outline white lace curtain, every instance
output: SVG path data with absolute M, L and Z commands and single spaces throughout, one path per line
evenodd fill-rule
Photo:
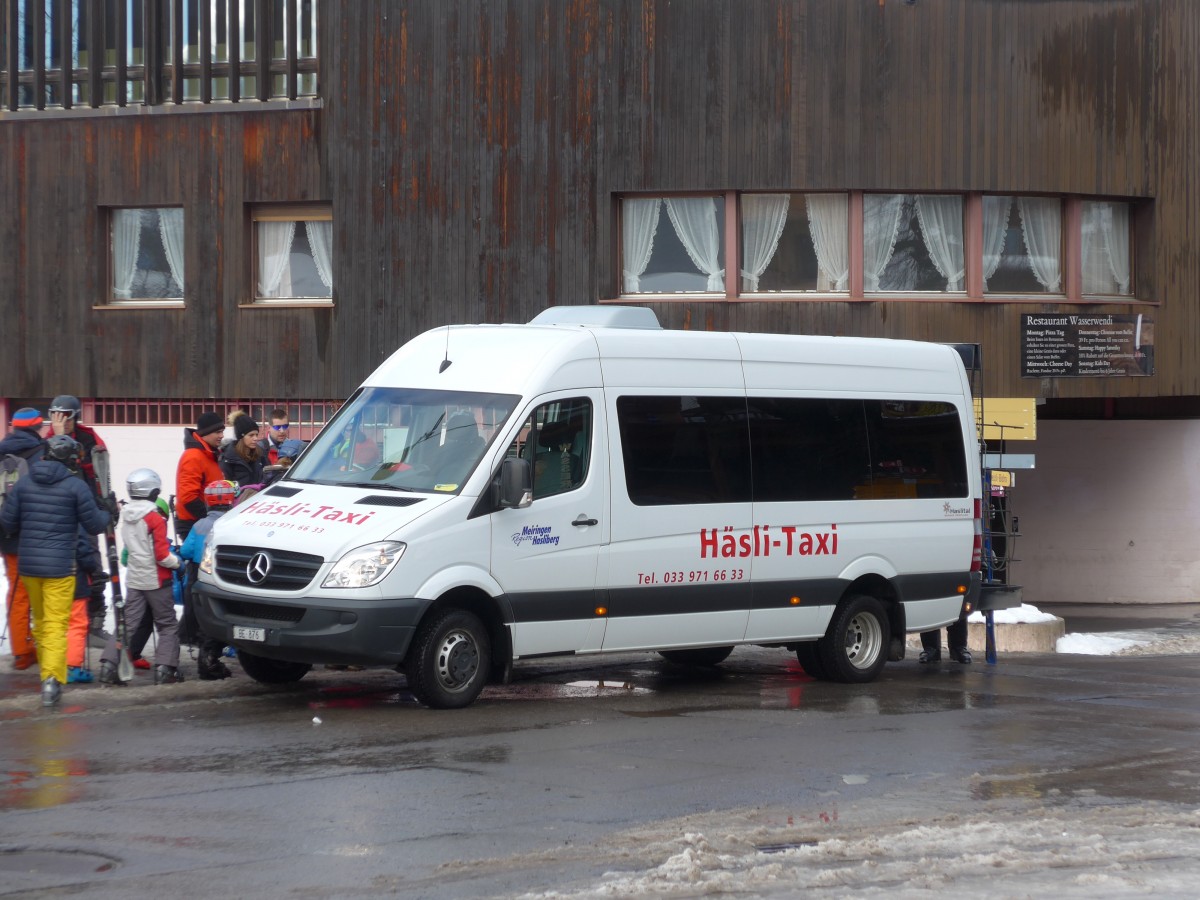
M 132 294 L 131 289 L 136 272 L 140 248 L 141 218 L 142 209 L 123 209 L 114 211 L 112 237 L 114 281 L 113 291 L 115 299 L 131 299 Z
M 184 283 L 184 214 L 182 208 L 158 209 L 159 231 L 169 269 L 182 294 Z
M 963 290 L 963 279 L 965 274 L 962 197 L 945 195 L 918 195 L 916 199 L 916 212 L 931 261 L 940 274 L 947 280 L 946 290 L 955 292 Z
M 983 271 L 984 289 L 987 290 L 987 282 L 996 271 L 1002 258 L 1013 198 L 1009 196 L 984 196 L 983 201 Z
M 290 254 L 295 232 L 296 221 L 275 222 L 261 220 L 258 224 L 258 253 L 259 259 L 258 296 L 266 298 L 285 297 L 290 296 L 291 288 L 289 275 L 290 265 Z
M 880 278 L 892 256 L 897 238 L 905 195 L 865 194 L 864 199 L 864 291 L 871 292 L 879 291 Z
M 332 259 L 332 222 L 328 220 L 322 221 L 306 221 L 305 226 L 308 239 L 317 273 L 325 287 L 332 293 L 333 282 Z
M 1048 292 L 1057 293 L 1061 291 L 1061 202 L 1056 198 L 1018 197 L 1018 205 L 1022 226 L 1022 231 L 1031 267 L 1036 278 Z
M 743 264 L 742 275 L 744 291 L 753 292 L 758 290 L 760 277 L 767 268 L 775 255 L 786 222 L 790 198 L 788 194 L 747 194 L 742 197 Z
M 623 219 L 622 230 L 623 293 L 636 293 L 640 291 L 640 279 L 651 259 L 660 212 L 661 198 L 627 199 L 622 202 Z
M 718 209 L 716 200 L 712 198 L 674 198 L 664 200 L 671 221 L 685 250 L 695 266 L 707 276 L 706 291 L 724 293 L 724 270 L 720 265 L 720 237 L 717 220 Z
M 1082 247 L 1083 293 L 1088 294 L 1113 293 L 1128 294 L 1130 289 L 1129 218 L 1129 205 L 1121 202 L 1086 202 L 1083 208 L 1083 236 Z
M 818 265 L 818 290 L 846 291 L 848 287 L 849 265 L 848 222 L 848 196 L 844 194 L 806 194 L 805 198 L 811 236 Z

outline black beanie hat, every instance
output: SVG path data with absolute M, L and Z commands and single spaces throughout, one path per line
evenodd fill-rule
M 223 420 L 219 414 L 210 411 L 202 413 L 198 418 L 195 432 L 197 437 L 203 437 L 214 432 L 223 430 L 224 426 Z
M 247 434 L 258 431 L 258 425 L 255 420 L 248 416 L 239 416 L 235 421 L 233 426 L 236 439 L 240 440 Z

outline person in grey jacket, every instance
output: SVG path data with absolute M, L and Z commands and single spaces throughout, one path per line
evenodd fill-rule
M 171 551 L 166 531 L 166 521 L 155 502 L 161 490 L 161 479 L 152 469 L 141 468 L 128 475 L 126 486 L 130 501 L 122 509 L 120 515 L 120 536 L 127 551 L 125 614 L 127 622 L 138 623 L 149 604 L 157 637 L 155 660 L 155 684 L 168 684 L 184 681 L 178 669 L 180 650 L 170 571 L 179 567 L 181 560 Z M 100 682 L 110 684 L 119 683 L 117 664 L 119 658 L 116 636 L 109 639 L 101 656 Z
M 0 529 L 9 534 L 18 533 L 18 572 L 28 591 L 34 624 L 33 630 L 42 684 L 42 705 L 53 706 L 61 698 L 61 685 L 67 682 L 67 630 L 74 597 L 77 541 L 80 525 L 88 534 L 98 534 L 106 528 L 111 518 L 84 481 L 70 471 L 79 464 L 81 446 L 69 435 L 55 435 L 48 440 L 45 458 L 29 467 L 29 475 L 19 480 L 0 511 Z

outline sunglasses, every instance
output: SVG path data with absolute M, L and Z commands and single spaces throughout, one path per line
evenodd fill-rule
M 288 430 L 290 427 L 290 423 L 288 424 L 273 424 L 270 426 L 272 430 L 280 431 L 284 430 Z

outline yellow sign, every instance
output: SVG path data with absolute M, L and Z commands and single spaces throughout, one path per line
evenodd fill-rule
M 983 425 L 983 439 L 988 440 L 1014 440 L 1029 441 L 1036 440 L 1036 404 L 1034 398 L 974 398 L 974 412 L 977 425 Z
M 990 470 L 990 482 L 993 487 L 1012 487 L 1013 478 L 1011 472 L 1000 470 Z

